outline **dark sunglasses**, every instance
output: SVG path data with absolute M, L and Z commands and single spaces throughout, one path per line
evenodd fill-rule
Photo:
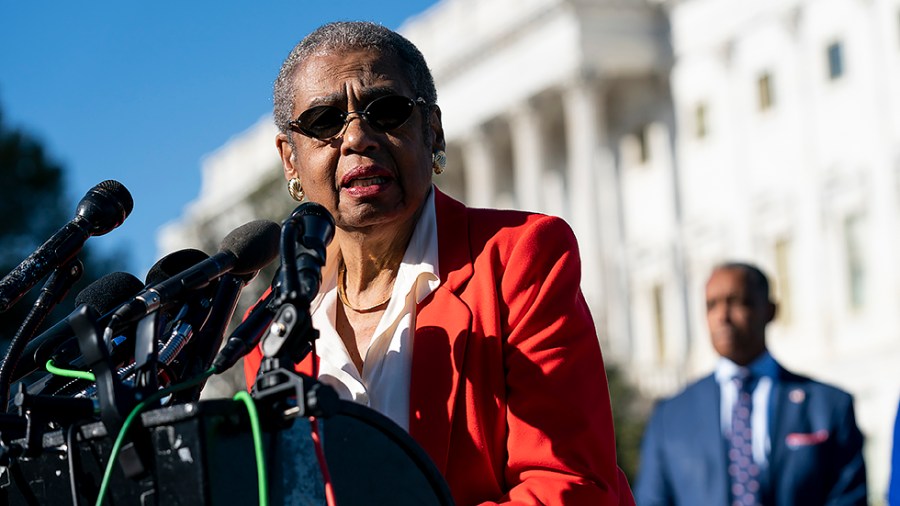
M 400 95 L 388 95 L 373 100 L 361 111 L 352 111 L 346 112 L 335 106 L 316 106 L 306 110 L 288 124 L 291 129 L 303 135 L 325 141 L 330 140 L 342 134 L 351 119 L 352 115 L 357 115 L 365 120 L 374 129 L 379 132 L 386 132 L 400 127 L 409 119 L 416 104 L 423 105 L 427 102 L 422 98 L 413 99 Z

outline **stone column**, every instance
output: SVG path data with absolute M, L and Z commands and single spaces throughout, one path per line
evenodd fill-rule
M 539 212 L 547 212 L 541 197 L 542 175 L 546 161 L 546 143 L 542 129 L 541 112 L 537 106 L 531 101 L 526 101 L 509 113 L 509 118 L 514 169 L 515 175 L 515 190 L 520 208 L 525 210 Z
M 626 361 L 631 352 L 631 333 L 629 299 L 629 281 L 627 260 L 621 221 L 621 187 L 607 131 L 604 90 L 586 79 L 579 79 L 566 89 L 563 96 L 568 154 L 568 184 L 572 213 L 571 222 L 578 237 L 583 267 L 582 287 L 594 313 L 601 339 L 610 355 Z
M 584 79 L 578 79 L 563 91 L 563 100 L 567 155 L 567 185 L 569 196 L 571 214 L 568 218 L 578 239 L 583 268 L 582 279 L 582 287 L 588 300 L 594 308 L 599 308 L 601 292 L 601 254 L 598 225 L 596 220 L 597 208 L 595 153 L 600 139 L 605 139 L 606 134 L 604 126 L 599 121 L 598 109 L 600 105 L 595 92 L 590 82 Z
M 473 207 L 490 207 L 493 203 L 496 192 L 495 186 L 496 164 L 487 130 L 483 127 L 473 129 L 472 135 L 463 142 L 462 149 L 466 173 L 465 184 L 466 204 Z

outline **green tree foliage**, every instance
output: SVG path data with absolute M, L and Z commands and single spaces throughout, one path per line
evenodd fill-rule
M 629 482 L 633 487 L 639 465 L 640 443 L 652 402 L 639 394 L 635 388 L 626 378 L 618 366 L 607 363 L 606 367 L 613 413 L 618 463 L 628 478 Z
M 60 165 L 50 159 L 41 144 L 25 133 L 6 125 L 0 109 L 0 181 L 0 236 L 0 278 L 8 273 L 74 216 L 75 204 L 67 198 L 64 185 L 64 172 Z M 88 244 L 78 256 L 84 264 L 84 276 L 70 291 L 68 297 L 45 319 L 45 326 L 65 317 L 74 308 L 73 297 L 88 284 L 107 273 L 122 269 L 125 255 L 120 253 L 110 257 L 99 256 Z M 24 319 L 40 289 L 40 282 L 30 293 L 5 313 L 0 313 L 0 350 L 4 350 Z

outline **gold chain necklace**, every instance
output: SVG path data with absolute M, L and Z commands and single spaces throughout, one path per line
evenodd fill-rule
M 365 308 L 358 308 L 350 303 L 347 298 L 345 290 L 345 282 L 346 270 L 345 263 L 341 261 L 338 269 L 337 292 L 342 304 L 356 312 L 366 312 L 371 311 L 385 304 L 390 301 L 392 294 L 388 295 L 387 299 L 375 305 Z

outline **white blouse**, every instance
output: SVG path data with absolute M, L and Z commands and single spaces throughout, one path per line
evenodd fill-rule
M 409 394 L 416 305 L 439 286 L 437 227 L 434 202 L 434 191 L 430 191 L 399 268 L 389 303 L 382 316 L 367 350 L 360 350 L 363 361 L 363 371 L 359 373 L 336 330 L 337 292 L 337 255 L 329 254 L 320 293 L 311 305 L 313 326 L 321 332 L 316 344 L 316 353 L 320 359 L 319 380 L 336 389 L 340 397 L 365 405 L 388 417 L 405 430 L 409 429 Z

